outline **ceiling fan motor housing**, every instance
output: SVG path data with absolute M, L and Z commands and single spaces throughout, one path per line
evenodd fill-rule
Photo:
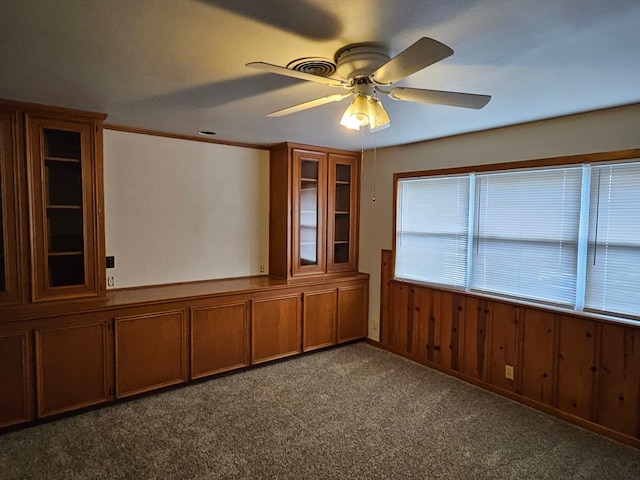
M 367 77 L 381 66 L 390 60 L 390 57 L 387 55 L 382 47 L 374 44 L 360 44 L 345 47 L 336 53 L 336 65 L 337 63 L 336 73 L 342 78 L 351 82 L 356 78 Z

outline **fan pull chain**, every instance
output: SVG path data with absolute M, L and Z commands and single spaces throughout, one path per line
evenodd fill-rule
M 372 202 L 376 202 L 376 168 L 377 146 L 377 133 L 375 130 L 373 133 L 374 146 L 373 151 L 373 161 L 372 176 L 373 174 L 372 181 Z

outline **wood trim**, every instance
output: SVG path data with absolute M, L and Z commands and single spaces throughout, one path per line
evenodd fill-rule
M 110 124 L 105 124 L 103 128 L 110 130 L 144 135 L 157 136 L 161 137 L 214 144 L 237 147 L 264 150 L 270 150 L 270 146 L 266 145 L 220 140 L 215 139 L 202 136 L 179 134 L 141 128 Z
M 487 164 L 452 168 L 427 170 L 394 173 L 394 185 L 401 179 L 430 176 L 438 176 L 485 172 L 545 167 L 570 166 L 579 164 L 621 160 L 626 160 L 640 158 L 640 148 L 634 149 L 584 154 L 538 159 L 524 160 L 511 162 Z M 396 188 L 394 188 L 394 200 L 396 195 Z M 394 212 L 397 209 L 394 203 Z
M 63 107 L 6 99 L 0 99 L 0 105 L 4 105 L 19 110 L 24 110 L 31 114 L 37 113 L 38 116 L 42 116 L 48 118 L 83 118 L 90 121 L 103 121 L 107 118 L 107 114 L 91 111 L 79 110 Z

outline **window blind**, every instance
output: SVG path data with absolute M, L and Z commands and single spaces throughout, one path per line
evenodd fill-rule
M 395 276 L 399 278 L 441 284 L 461 288 L 465 287 L 467 279 L 467 256 L 469 205 L 469 175 L 463 176 L 437 177 L 415 179 L 403 179 L 398 182 L 398 206 L 396 232 L 396 253 Z
M 593 166 L 592 172 L 587 259 L 587 276 L 585 296 L 585 307 L 594 310 L 634 315 L 640 315 L 640 163 Z
M 582 169 L 578 167 L 479 174 L 476 178 L 476 201 L 471 286 L 472 290 L 537 300 L 550 303 L 574 305 L 575 300 Z

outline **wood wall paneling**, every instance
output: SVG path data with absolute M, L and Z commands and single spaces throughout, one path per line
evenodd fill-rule
M 602 326 L 602 337 L 600 355 L 600 365 L 598 378 L 597 419 L 598 423 L 617 431 L 640 438 L 640 334 L 639 330 L 617 325 L 606 324 Z
M 487 342 L 487 333 L 489 313 L 490 313 L 487 300 L 481 299 L 474 297 L 469 297 L 465 299 L 465 312 L 461 334 L 464 339 L 462 343 L 460 371 L 466 375 L 475 379 L 484 380 L 486 376 Z
M 387 336 L 388 345 L 394 350 L 404 354 L 408 352 L 407 332 L 408 328 L 409 306 L 409 287 L 400 283 L 394 282 L 390 282 L 389 291 L 389 310 Z
M 197 378 L 250 365 L 249 334 L 249 309 L 247 301 L 197 308 L 191 308 L 191 378 Z
M 110 392 L 111 386 L 111 378 L 109 373 L 112 367 L 111 356 L 112 344 L 109 331 L 109 319 L 95 323 L 42 330 L 36 329 L 35 333 L 37 389 L 37 415 L 41 417 L 109 401 L 112 397 Z
M 594 410 L 595 377 L 597 373 L 597 324 L 593 321 L 563 315 L 559 317 L 560 333 L 558 357 L 557 392 L 557 408 L 563 411 L 585 419 L 594 420 Z
M 390 281 L 393 276 L 393 254 L 392 250 L 381 250 L 381 273 L 382 271 L 380 287 L 380 310 L 379 333 L 380 343 L 387 345 L 388 343 L 388 333 L 389 327 L 388 323 L 389 319 L 389 310 L 390 306 L 389 301 Z
M 489 361 L 488 366 L 488 380 L 495 386 L 511 391 L 517 391 L 517 381 L 520 376 L 518 357 L 519 322 L 517 309 L 512 305 L 500 302 L 487 302 L 490 313 L 488 348 Z M 514 368 L 514 381 L 505 377 L 505 368 L 508 364 Z
M 296 354 L 302 352 L 301 337 L 301 294 L 295 294 L 252 301 L 251 324 L 252 337 L 251 342 L 251 364 L 259 363 Z
M 31 382 L 31 349 L 29 332 L 18 333 L 0 336 L 0 427 L 3 427 L 31 420 L 33 416 L 33 392 Z
M 183 382 L 188 379 L 187 368 L 186 316 L 183 310 L 145 314 L 116 318 L 115 323 L 116 369 L 116 397 L 120 398 L 150 390 Z
M 520 372 L 521 382 L 520 393 L 528 398 L 546 405 L 553 405 L 555 401 L 556 357 L 558 334 L 558 319 L 556 313 L 532 309 L 523 309 L 523 331 L 521 347 L 521 365 Z
M 412 314 L 413 318 L 412 327 L 413 331 L 410 349 L 411 356 L 416 360 L 421 363 L 433 362 L 433 344 L 434 340 L 432 335 L 435 322 L 435 318 L 433 315 L 433 290 L 427 288 L 415 287 L 413 290 L 413 299 L 412 304 L 413 310 Z
M 303 351 L 307 351 L 335 344 L 337 338 L 336 334 L 337 320 L 337 289 L 330 289 L 313 292 L 304 293 L 303 298 Z
M 338 287 L 338 316 L 337 339 L 338 343 L 364 338 L 367 334 L 367 307 L 368 303 L 367 290 L 363 285 Z

